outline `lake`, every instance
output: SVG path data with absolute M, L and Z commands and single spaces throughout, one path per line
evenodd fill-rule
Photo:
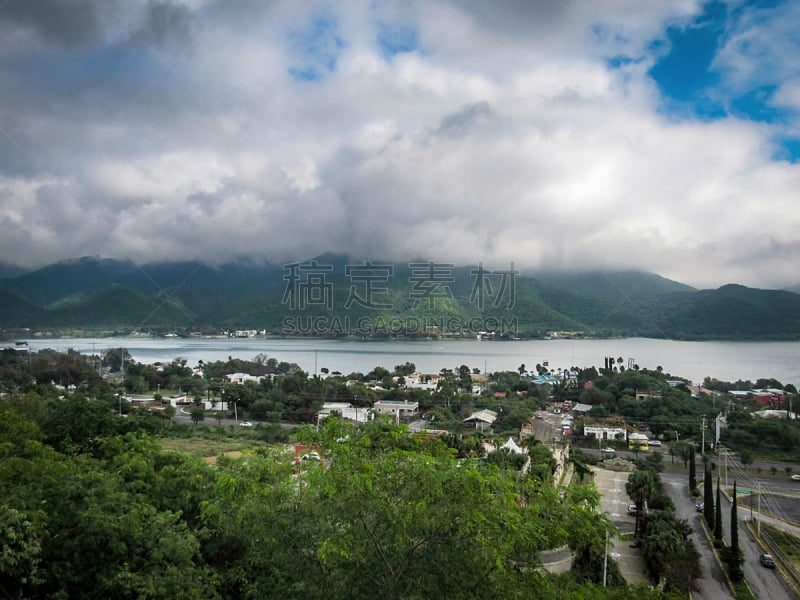
M 565 339 L 504 341 L 451 340 L 405 341 L 368 341 L 309 339 L 261 338 L 234 339 L 224 338 L 125 338 L 28 339 L 31 350 L 50 348 L 62 351 L 72 348 L 84 353 L 101 352 L 113 347 L 125 347 L 136 361 L 147 363 L 170 361 L 177 357 L 185 358 L 192 367 L 200 360 L 207 361 L 224 360 L 229 357 L 251 359 L 262 352 L 280 361 L 293 362 L 312 374 L 323 368 L 344 373 L 369 371 L 376 366 L 391 368 L 407 361 L 413 362 L 419 371 L 431 373 L 465 364 L 482 371 L 515 370 L 524 363 L 528 369 L 547 361 L 551 369 L 571 367 L 602 367 L 605 356 L 622 357 L 626 366 L 629 359 L 644 368 L 654 369 L 660 365 L 666 373 L 700 382 L 707 376 L 723 380 L 771 378 L 800 387 L 800 342 L 690 342 L 639 338 L 576 340 Z

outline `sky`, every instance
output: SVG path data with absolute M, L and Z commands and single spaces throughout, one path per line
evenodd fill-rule
M 94 254 L 143 262 L 198 259 L 215 264 L 246 257 L 281 264 L 335 251 L 358 260 L 426 260 L 534 269 L 643 269 L 705 289 L 731 282 L 773 288 L 800 284 L 800 35 L 800 1 L 596 0 L 279 1 L 259 0 L 0 0 L 0 262 L 32 267 Z

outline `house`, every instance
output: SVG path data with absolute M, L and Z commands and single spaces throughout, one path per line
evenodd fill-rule
M 758 404 L 762 406 L 768 406 L 772 408 L 778 408 L 783 401 L 785 393 L 783 390 L 770 388 L 768 389 L 755 389 L 746 391 L 738 390 L 732 390 L 727 393 L 737 399 L 743 400 L 748 399 L 752 399 Z
M 583 414 L 587 413 L 592 409 L 592 405 L 581 403 L 576 403 L 572 409 L 572 413 L 578 413 Z
M 640 390 L 636 389 L 635 396 L 637 401 L 643 401 L 652 398 L 657 398 L 661 396 L 661 391 L 656 389 Z
M 241 385 L 247 382 L 259 382 L 265 379 L 265 376 L 253 376 L 248 374 L 242 373 L 234 373 L 232 374 L 228 374 L 225 376 L 229 382 L 235 385 Z
M 329 417 L 334 414 L 338 414 L 342 418 L 358 423 L 366 423 L 370 418 L 370 409 L 363 407 L 353 407 L 349 402 L 325 402 L 320 410 L 318 414 L 318 421 Z
M 477 429 L 482 429 L 487 426 L 491 427 L 498 417 L 497 412 L 488 409 L 484 409 L 473 413 L 470 416 L 463 420 L 463 423 L 468 424 L 474 424 Z
M 419 411 L 419 402 L 377 400 L 373 406 L 373 411 L 378 414 L 385 414 L 392 415 L 396 421 L 403 419 L 409 419 L 416 415 Z

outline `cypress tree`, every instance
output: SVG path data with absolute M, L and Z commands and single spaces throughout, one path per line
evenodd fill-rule
M 714 515 L 714 543 L 716 547 L 720 547 L 723 545 L 722 512 L 720 486 L 720 479 L 718 475 L 717 481 L 716 500 Z
M 689 488 L 691 492 L 695 491 L 697 487 L 696 478 L 696 473 L 695 456 L 694 447 L 690 446 L 689 474 Z
M 707 464 L 705 469 L 704 480 L 704 517 L 709 528 L 713 528 L 715 526 L 714 521 L 714 507 L 713 484 L 711 478 L 711 472 L 710 465 Z
M 743 578 L 743 572 L 741 567 L 742 563 L 742 554 L 739 547 L 738 534 L 737 495 L 737 485 L 734 481 L 733 495 L 731 511 L 731 546 L 729 556 L 729 574 L 733 582 L 740 582 Z

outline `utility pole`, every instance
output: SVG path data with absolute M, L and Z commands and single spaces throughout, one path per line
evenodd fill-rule
M 725 481 L 725 485 L 727 488 L 728 484 L 728 474 L 727 467 L 728 449 L 726 448 L 722 448 L 724 459 Z
M 702 418 L 702 422 L 701 451 L 701 455 L 705 453 L 705 441 L 704 443 L 705 437 L 706 423 L 706 419 L 705 414 Z
M 757 537 L 760 538 L 761 509 L 761 483 L 762 482 L 758 481 L 758 507 L 759 517 L 757 521 Z
M 606 530 L 605 549 L 604 557 L 603 580 L 603 587 L 607 587 L 607 576 L 608 554 L 608 539 L 609 537 L 608 530 Z

